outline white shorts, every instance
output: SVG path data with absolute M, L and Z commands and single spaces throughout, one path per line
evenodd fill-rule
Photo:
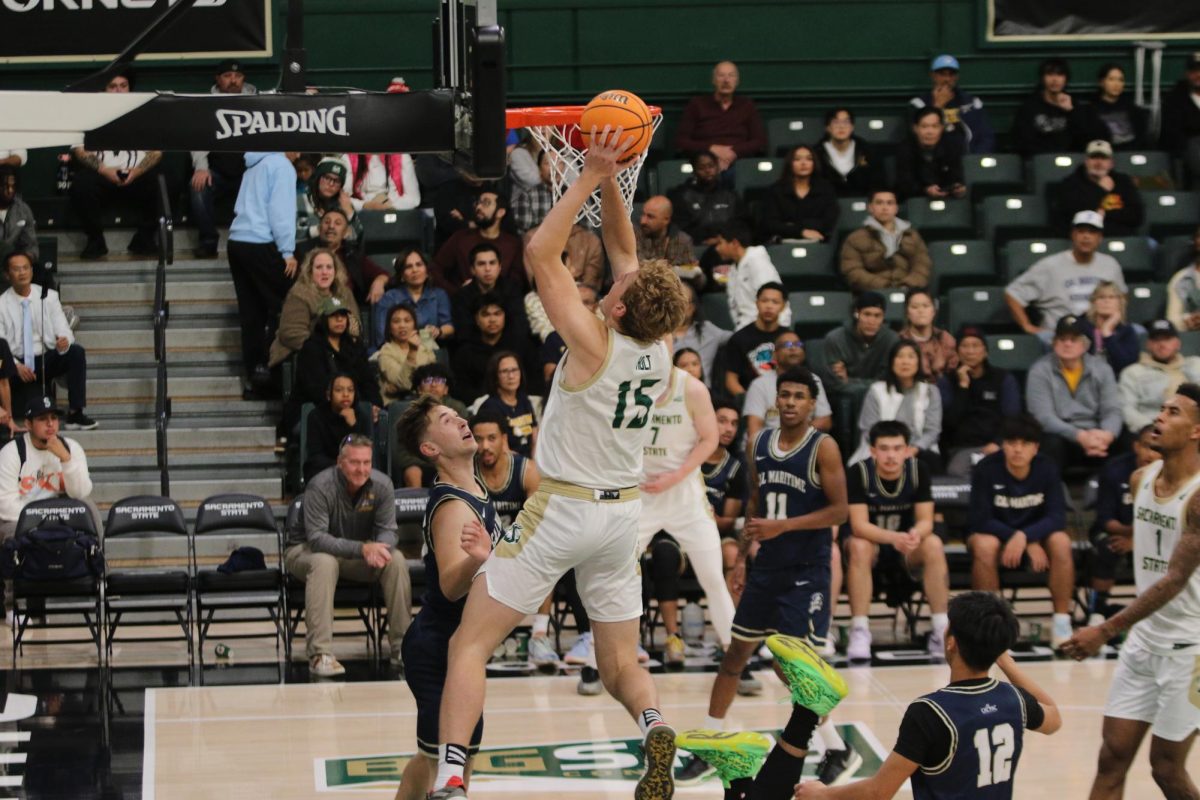
M 527 500 L 508 534 L 497 546 L 484 566 L 489 595 L 498 602 L 524 614 L 535 614 L 561 577 L 575 568 L 577 590 L 590 619 L 599 622 L 621 622 L 639 618 L 642 613 L 642 585 L 637 538 L 641 503 L 636 489 L 624 489 L 614 499 L 595 499 L 593 491 L 543 478 L 539 490 Z
M 687 478 L 665 492 L 657 494 L 643 494 L 641 516 L 639 520 L 638 553 L 644 551 L 657 531 L 664 530 L 676 539 L 684 553 L 696 553 L 721 549 L 721 540 L 704 487 L 702 479 L 697 471 L 695 479 Z
M 1151 733 L 1158 738 L 1173 742 L 1183 741 L 1200 728 L 1200 655 L 1159 655 L 1134 642 L 1127 641 L 1120 652 L 1118 664 L 1110 690 L 1105 716 L 1151 723 Z

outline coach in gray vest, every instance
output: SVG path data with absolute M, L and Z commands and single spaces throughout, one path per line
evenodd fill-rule
M 343 674 L 345 670 L 332 653 L 334 595 L 339 578 L 362 582 L 379 581 L 388 613 L 387 623 L 392 665 L 400 666 L 400 644 L 411 619 L 411 586 L 406 560 L 396 548 L 397 540 L 393 482 L 383 473 L 372 469 L 372 440 L 362 435 L 350 435 L 342 442 L 336 465 L 317 474 L 306 486 L 301 513 L 289 531 L 285 562 L 288 573 L 305 582 L 306 648 L 311 674 L 324 678 Z

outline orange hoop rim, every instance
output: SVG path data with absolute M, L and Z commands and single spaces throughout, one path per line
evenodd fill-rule
M 550 126 L 563 126 L 578 123 L 586 107 L 585 105 L 561 105 L 559 106 L 550 106 L 515 108 L 506 110 L 506 128 L 511 129 Z M 662 111 L 661 107 L 649 105 L 648 109 L 653 119 L 661 117 Z

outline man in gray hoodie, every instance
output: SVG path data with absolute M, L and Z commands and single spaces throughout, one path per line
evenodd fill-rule
M 834 329 L 824 339 L 826 369 L 821 372 L 821 379 L 832 393 L 847 393 L 855 397 L 863 395 L 872 383 L 883 378 L 886 374 L 888 353 L 899 338 L 898 334 L 885 324 L 885 298 L 877 292 L 867 291 L 857 297 L 854 307 L 853 318 L 842 327 Z
M 1158 319 L 1149 324 L 1146 348 L 1137 362 L 1126 367 L 1121 373 L 1119 381 L 1121 409 L 1126 427 L 1131 431 L 1138 431 L 1153 423 L 1164 401 L 1184 382 L 1200 383 L 1200 356 L 1183 356 L 1180 351 L 1182 344 L 1177 330 L 1169 319 Z
M 1040 451 L 1061 467 L 1081 463 L 1097 468 L 1108 455 L 1122 429 L 1122 422 L 1117 383 L 1111 368 L 1103 357 L 1088 354 L 1088 337 L 1082 322 L 1072 314 L 1059 319 L 1055 329 L 1051 352 L 1035 362 L 1028 374 L 1026 384 L 1026 406 L 1044 430 Z

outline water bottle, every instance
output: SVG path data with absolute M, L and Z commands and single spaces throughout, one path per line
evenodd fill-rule
M 70 153 L 63 153 L 58 156 L 59 165 L 57 169 L 56 182 L 56 193 L 60 195 L 64 195 L 68 193 L 71 185 L 70 163 Z
M 697 603 L 689 603 L 682 609 L 682 634 L 686 643 L 690 645 L 699 646 L 703 644 L 705 629 L 705 616 L 703 608 Z

